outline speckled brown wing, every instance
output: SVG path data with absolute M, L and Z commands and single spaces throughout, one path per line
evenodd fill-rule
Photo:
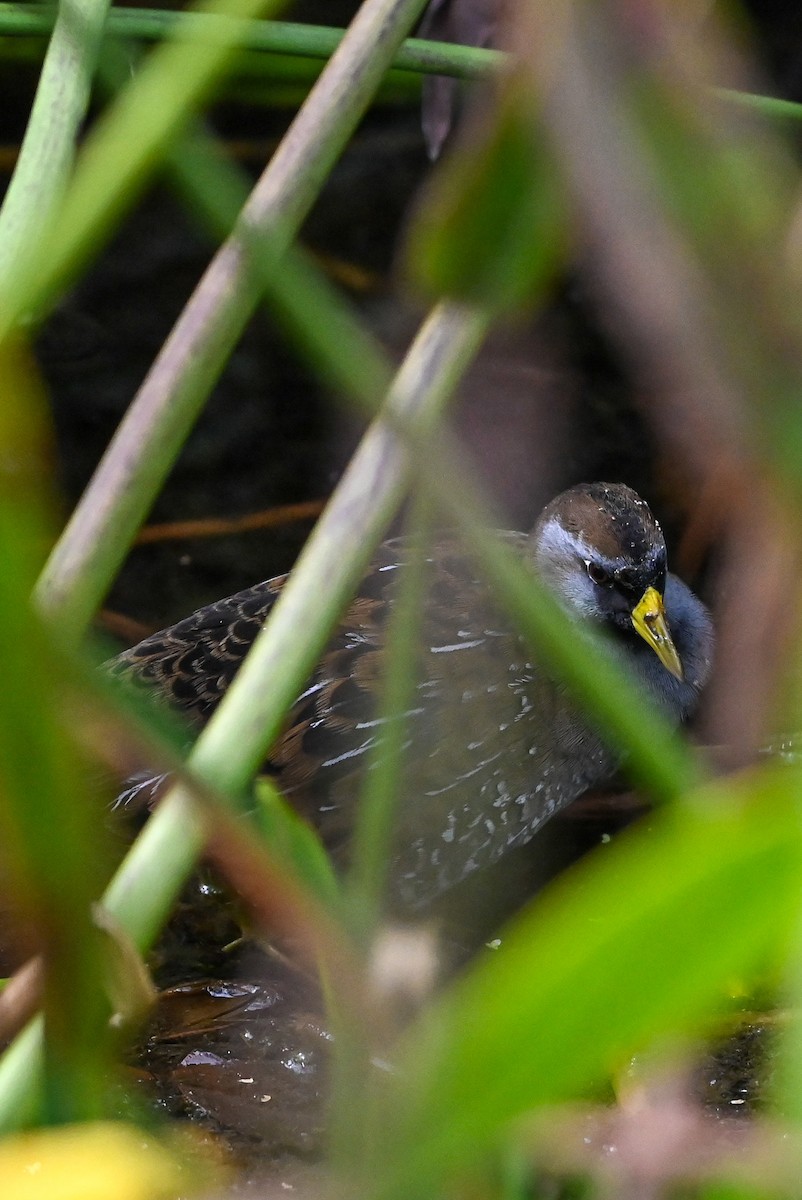
M 199 727 L 206 723 L 227 689 L 269 613 L 287 577 L 282 576 L 256 585 L 236 594 L 207 605 L 173 626 L 153 634 L 109 662 L 106 667 L 112 675 L 141 685 L 182 713 L 192 725 Z
M 419 905 L 524 840 L 555 811 L 611 772 L 615 763 L 596 738 L 578 727 L 576 713 L 560 689 L 533 666 L 521 640 L 509 627 L 468 558 L 454 542 L 444 540 L 427 556 L 428 576 L 415 669 L 415 698 L 405 718 L 406 750 L 399 787 L 397 824 L 392 850 L 392 892 L 406 905 Z M 399 576 L 413 551 L 408 542 L 399 539 L 383 544 L 308 684 L 291 711 L 286 729 L 265 766 L 300 812 L 316 826 L 338 862 L 347 862 L 355 808 L 370 753 L 383 733 L 377 715 L 383 677 L 387 619 L 395 599 Z M 203 724 L 220 699 L 285 581 L 279 578 L 212 605 L 119 656 L 111 668 L 157 690 L 198 724 Z M 506 535 L 515 545 L 524 546 L 525 535 Z

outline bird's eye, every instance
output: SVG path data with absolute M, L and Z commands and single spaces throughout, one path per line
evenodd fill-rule
M 606 568 L 597 562 L 591 560 L 586 562 L 586 567 L 589 578 L 598 586 L 602 587 L 609 586 L 612 581 L 612 575 Z

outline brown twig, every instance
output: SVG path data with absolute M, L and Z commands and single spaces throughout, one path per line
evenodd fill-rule
M 272 507 L 268 509 L 229 518 L 217 517 L 151 524 L 141 529 L 136 539 L 136 544 L 148 544 L 167 540 L 192 539 L 227 536 L 259 529 L 275 528 L 296 522 L 317 519 L 327 502 L 321 499 Z
M 98 615 L 97 622 L 103 630 L 129 645 L 134 645 L 157 630 L 156 627 L 137 620 L 125 614 L 104 608 Z
M 26 961 L 10 978 L 0 994 L 0 1045 L 5 1047 L 33 1017 L 41 1005 L 43 993 L 44 977 L 44 965 L 40 955 Z

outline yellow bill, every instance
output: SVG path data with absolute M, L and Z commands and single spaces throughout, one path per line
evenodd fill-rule
M 668 629 L 662 595 L 654 587 L 648 587 L 631 614 L 634 628 L 653 650 L 666 669 L 679 680 L 683 679 L 682 665 Z

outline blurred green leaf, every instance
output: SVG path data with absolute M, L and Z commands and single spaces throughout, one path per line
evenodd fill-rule
M 536 1106 L 561 1101 L 582 1091 L 660 1033 L 694 1027 L 719 1004 L 727 979 L 764 956 L 786 950 L 790 926 L 802 886 L 802 841 L 792 773 L 773 768 L 753 777 L 712 786 L 642 824 L 571 871 L 515 921 L 496 952 L 480 961 L 406 1034 L 394 1057 L 400 1072 L 374 1098 L 372 1116 L 381 1163 L 369 1161 L 370 1194 L 384 1198 L 429 1194 L 458 1163 L 464 1171 L 509 1120 Z M 393 1129 L 392 1153 L 381 1130 Z
M 107 1011 L 98 983 L 101 959 L 99 940 L 91 925 L 89 906 L 103 884 L 106 867 L 99 798 L 91 793 L 65 721 L 70 684 L 31 604 L 29 595 L 51 534 L 49 430 L 38 375 L 24 345 L 8 338 L 0 348 L 0 372 L 5 400 L 0 407 L 0 652 L 6 674 L 0 694 L 0 853 L 6 903 L 13 899 L 16 916 L 45 953 L 45 1114 L 51 1121 L 101 1116 L 106 1102 L 106 1042 L 103 1035 Z
M 556 163 L 538 132 L 531 108 L 519 88 L 508 81 L 490 118 L 478 126 L 475 120 L 466 125 L 457 148 L 431 183 L 410 235 L 406 257 L 413 280 L 429 294 L 442 295 L 496 309 L 514 308 L 534 299 L 550 284 L 565 259 L 567 240 L 566 218 L 567 204 Z
M 761 1185 L 753 1179 L 738 1180 L 731 1178 L 708 1181 L 702 1184 L 696 1193 L 698 1200 L 780 1200 L 781 1197 L 798 1195 L 797 1187 L 787 1187 L 767 1179 L 765 1185 Z

